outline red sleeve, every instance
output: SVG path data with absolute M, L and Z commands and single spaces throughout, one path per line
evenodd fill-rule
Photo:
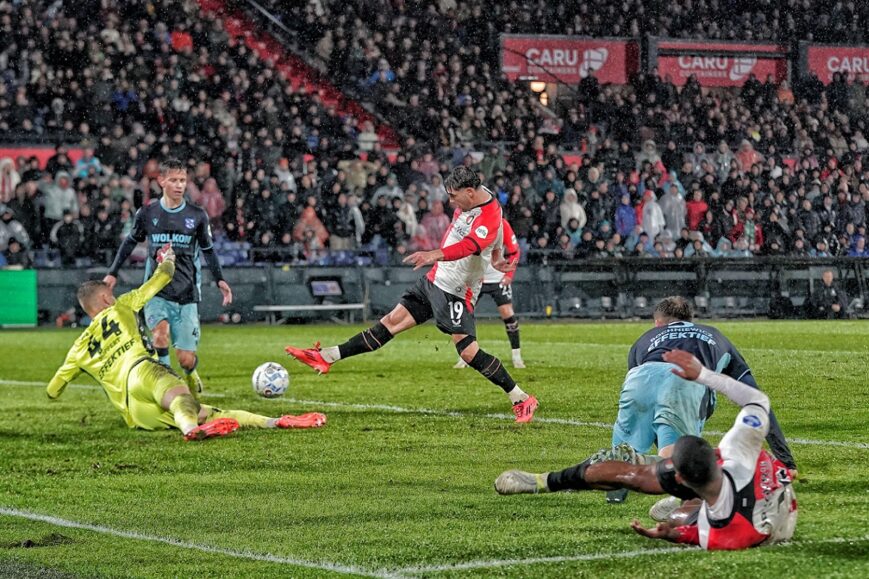
M 521 255 L 520 247 L 518 241 L 512 228 L 507 220 L 503 218 L 503 233 L 504 259 L 518 262 Z M 516 269 L 506 274 L 505 275 L 511 279 L 513 279 Z
M 478 254 L 494 242 L 497 237 L 502 220 L 500 207 L 493 198 L 491 201 L 482 206 L 480 214 L 475 218 L 470 227 L 469 233 L 460 241 L 442 249 L 445 261 L 451 261 L 461 259 L 468 256 Z
M 697 525 L 685 525 L 677 527 L 675 530 L 678 535 L 674 542 L 685 544 L 699 545 L 699 533 Z

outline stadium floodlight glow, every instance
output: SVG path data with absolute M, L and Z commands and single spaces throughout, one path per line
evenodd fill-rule
M 530 90 L 536 93 L 542 93 L 546 88 L 546 83 L 542 81 L 530 81 Z

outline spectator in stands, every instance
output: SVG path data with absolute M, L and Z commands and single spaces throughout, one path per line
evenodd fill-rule
M 704 219 L 709 209 L 709 205 L 704 199 L 703 191 L 698 188 L 693 191 L 691 200 L 686 202 L 686 218 L 687 226 L 690 231 L 696 231 L 700 230 L 701 223 Z
M 1 253 L 5 259 L 7 267 L 16 268 L 28 269 L 32 267 L 33 263 L 29 253 L 16 238 L 13 237 L 8 239 L 8 244 L 7 249 Z
M 53 245 L 60 250 L 61 264 L 64 268 L 75 265 L 76 259 L 82 255 L 82 251 L 84 244 L 84 231 L 82 226 L 73 213 L 68 209 L 63 212 L 62 219 L 54 224 L 50 232 L 50 239 Z
M 11 239 L 16 239 L 25 249 L 29 247 L 30 243 L 30 238 L 28 232 L 20 222 L 15 219 L 15 213 L 13 208 L 7 205 L 0 205 L 0 251 L 5 251 L 8 247 Z
M 666 224 L 663 213 L 653 190 L 646 190 L 644 197 L 644 202 L 642 208 L 642 218 L 641 222 L 643 229 L 648 235 L 650 240 L 656 239 L 659 233 L 664 230 Z
M 848 303 L 847 296 L 834 281 L 834 272 L 828 269 L 823 271 L 822 276 L 822 284 L 814 290 L 806 303 L 806 314 L 808 318 L 817 319 L 843 319 L 847 317 L 847 313 Z
M 674 184 L 669 187 L 669 193 L 662 196 L 659 202 L 660 207 L 666 224 L 664 230 L 668 232 L 672 238 L 677 237 L 681 229 L 685 226 L 686 220 L 686 203 L 684 199 L 681 195 L 677 186 Z
M 0 160 L 0 203 L 9 203 L 12 198 L 15 194 L 16 189 L 21 181 L 21 177 L 15 167 L 15 162 L 12 158 L 6 157 Z
M 857 236 L 854 243 L 853 247 L 850 248 L 847 255 L 850 257 L 860 257 L 864 258 L 869 257 L 869 250 L 866 246 L 866 236 Z
M 45 230 L 50 231 L 54 225 L 61 220 L 66 212 L 77 216 L 79 209 L 78 199 L 72 185 L 70 174 L 65 171 L 59 171 L 52 182 L 41 184 L 43 196 L 42 197 L 44 206 Z
M 75 176 L 80 179 L 85 178 L 92 174 L 102 174 L 102 166 L 100 161 L 95 155 L 95 151 L 93 147 L 86 147 L 82 155 L 75 164 Z
M 209 177 L 205 181 L 196 199 L 191 196 L 191 201 L 200 206 L 204 209 L 209 217 L 210 224 L 214 233 L 222 231 L 222 216 L 226 209 L 226 202 L 222 194 L 218 188 L 216 179 Z M 272 226 L 277 227 L 277 221 Z
M 328 220 L 325 226 L 329 232 L 329 247 L 333 250 L 348 250 L 356 247 L 357 217 L 358 209 L 354 212 L 352 207 L 349 205 L 347 195 L 342 191 L 338 196 L 336 205 L 328 212 Z M 358 218 L 361 219 L 361 213 Z
M 293 230 L 293 238 L 304 245 L 306 253 L 316 251 L 324 248 L 329 238 L 329 233 L 318 216 L 314 206 L 308 206 L 302 212 Z
M 560 213 L 560 223 L 562 228 L 567 228 L 568 224 L 572 219 L 577 221 L 577 227 L 581 229 L 586 226 L 587 218 L 584 208 L 578 201 L 578 197 L 576 192 L 572 187 L 565 190 L 563 199 L 559 207 Z

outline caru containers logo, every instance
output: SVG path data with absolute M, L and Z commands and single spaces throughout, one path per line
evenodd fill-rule
M 783 46 L 742 43 L 717 43 L 674 41 L 662 39 L 653 39 L 651 43 L 649 68 L 657 67 L 659 75 L 663 78 L 669 78 L 676 86 L 684 85 L 692 75 L 702 86 L 741 86 L 753 73 L 761 82 L 771 75 L 777 84 L 788 77 L 787 49 Z
M 502 72 L 508 80 L 535 80 L 557 83 L 577 84 L 592 73 L 602 83 L 626 84 L 630 75 L 639 69 L 639 50 L 636 41 L 613 39 L 593 39 L 577 37 L 549 35 L 501 35 Z
M 801 71 L 814 73 L 825 85 L 831 82 L 835 73 L 842 73 L 850 83 L 856 80 L 869 83 L 869 46 L 815 45 L 810 45 L 802 43 L 800 53 Z

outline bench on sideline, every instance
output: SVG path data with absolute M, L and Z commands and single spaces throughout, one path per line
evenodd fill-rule
M 363 321 L 366 316 L 366 304 L 362 303 L 344 303 L 340 304 L 319 304 L 297 305 L 258 305 L 253 307 L 253 311 L 266 313 L 266 319 L 269 324 L 275 324 L 277 321 L 277 314 L 284 312 L 311 312 L 324 311 L 345 312 L 347 315 L 347 322 L 352 324 L 355 320 L 355 313 L 360 311 Z

